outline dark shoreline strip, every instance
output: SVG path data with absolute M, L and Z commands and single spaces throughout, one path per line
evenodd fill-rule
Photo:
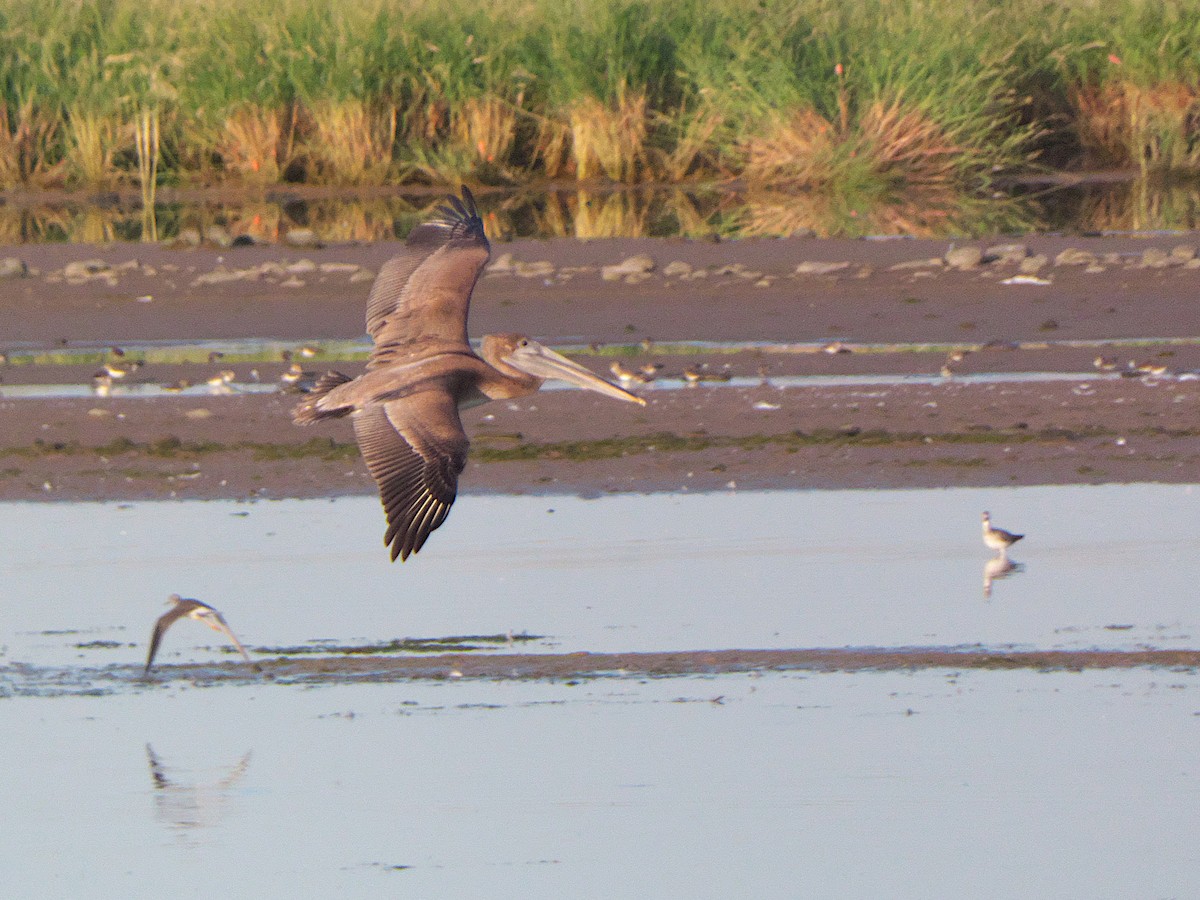
M 333 656 L 317 658 L 258 657 L 268 680 L 286 684 L 327 684 L 386 683 L 413 680 L 485 679 L 490 680 L 566 680 L 603 677 L 661 677 L 775 671 L 842 672 L 945 670 L 998 670 L 1073 671 L 1154 667 L 1191 670 L 1200 669 L 1200 650 L 1046 650 L 1012 651 L 963 648 L 829 648 L 758 650 L 716 650 L 618 653 L 520 654 L 449 653 L 432 656 Z M 161 665 L 147 682 L 141 678 L 141 665 L 116 665 L 98 669 L 44 669 L 18 664 L 0 671 L 0 696 L 11 693 L 78 693 L 88 688 L 104 693 L 109 685 L 150 685 L 185 680 L 201 685 L 262 682 L 241 663 L 232 661 L 213 664 Z M 3 675 L 15 675 L 23 684 L 3 684 Z

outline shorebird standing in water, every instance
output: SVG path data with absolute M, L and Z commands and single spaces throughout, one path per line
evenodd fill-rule
M 1003 529 L 992 527 L 989 513 L 985 510 L 982 514 L 982 534 L 984 544 L 990 549 L 997 551 L 1000 555 L 1005 556 L 1009 547 L 1022 539 L 1025 535 L 1012 533 Z
M 471 294 L 491 251 L 472 193 L 463 186 L 461 200 L 451 195 L 432 220 L 413 229 L 402 253 L 382 266 L 367 300 L 366 323 L 374 345 L 365 374 L 353 379 L 338 372 L 326 372 L 292 414 L 296 425 L 350 416 L 361 452 L 379 488 L 388 523 L 384 538 L 393 560 L 415 554 L 447 516 L 456 497 L 458 478 L 465 467 L 469 442 L 459 416 L 460 410 L 498 399 L 511 399 L 536 393 L 546 379 L 555 378 L 598 393 L 644 406 L 646 402 L 526 336 L 514 334 L 485 335 L 478 356 L 468 342 L 467 319 Z
M 180 618 L 187 617 L 203 623 L 215 631 L 226 636 L 241 654 L 248 664 L 261 674 L 262 668 L 250 658 L 246 650 L 232 631 L 219 611 L 207 604 L 195 599 L 182 598 L 179 594 L 171 594 L 167 600 L 173 607 L 158 619 L 153 630 L 144 675 L 148 675 L 164 635 L 171 625 Z

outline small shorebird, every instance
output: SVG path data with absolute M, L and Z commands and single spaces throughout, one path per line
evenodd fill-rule
M 172 608 L 158 619 L 153 630 L 144 675 L 148 675 L 164 635 L 171 625 L 180 618 L 187 617 L 203 623 L 215 631 L 228 637 L 250 666 L 261 673 L 263 669 L 250 658 L 246 650 L 234 634 L 219 611 L 209 605 L 194 599 L 183 598 L 178 594 L 171 594 L 168 599 L 168 603 L 172 604 Z
M 833 341 L 822 346 L 821 351 L 831 355 L 846 354 L 852 353 L 852 349 L 841 341 Z
M 996 551 L 1004 556 L 1010 546 L 1023 538 L 1024 534 L 1016 534 L 992 526 L 989 513 L 985 510 L 982 514 L 982 531 L 983 541 L 988 548 Z
M 316 381 L 317 373 L 312 371 L 306 371 L 299 363 L 293 363 L 280 377 L 283 391 L 294 393 L 306 393 L 312 388 Z
M 643 366 L 637 371 L 628 368 L 618 361 L 611 364 L 610 371 L 623 385 L 640 384 L 647 384 L 655 380 L 656 369 L 650 366 Z
M 961 349 L 954 349 L 948 353 L 946 360 L 946 364 L 957 364 L 963 362 L 966 357 L 970 352 L 969 350 Z
M 1118 364 L 1116 358 L 1100 355 L 1094 358 L 1093 363 L 1094 367 L 1101 371 L 1112 371 L 1116 369 Z
M 299 352 L 302 357 L 308 358 L 312 358 L 322 351 L 321 347 L 310 345 L 304 345 L 299 348 Z
M 1148 361 L 1134 366 L 1137 372 L 1144 375 L 1154 375 L 1156 376 L 1165 374 L 1168 370 L 1166 365 Z
M 232 384 L 236 377 L 236 373 L 232 370 L 223 370 L 207 379 L 206 383 L 210 389 L 210 393 L 218 395 L 225 395 L 232 394 L 234 391 Z
M 466 465 L 469 443 L 459 411 L 494 400 L 508 400 L 535 394 L 549 377 L 645 407 L 645 401 L 523 334 L 486 334 L 477 355 L 468 342 L 467 321 L 471 293 L 489 258 L 490 246 L 471 191 L 463 186 L 461 198 L 450 196 L 434 218 L 412 230 L 402 253 L 382 266 L 367 299 L 366 324 L 374 345 L 364 374 L 353 379 L 339 372 L 326 372 L 293 411 L 293 421 L 301 426 L 332 418 L 350 417 L 359 447 L 379 490 L 388 524 L 384 539 L 393 560 L 418 552 L 433 531 L 442 525 L 456 499 L 458 480 Z
M 731 375 L 728 371 L 718 372 L 710 371 L 708 364 L 707 363 L 697 366 L 689 366 L 683 370 L 683 378 L 690 384 L 696 384 L 702 382 L 727 382 L 731 380 Z
M 943 378 L 948 379 L 953 377 L 955 373 L 950 363 L 948 362 L 942 365 L 940 369 L 940 376 Z
M 190 387 L 192 383 L 187 379 L 180 379 L 175 382 L 168 384 L 162 386 L 162 390 L 171 393 L 178 393 Z
M 113 377 L 103 370 L 100 370 L 92 376 L 91 380 L 93 392 L 100 397 L 106 397 L 110 396 L 114 381 Z
M 139 360 L 135 360 L 126 363 L 110 362 L 103 363 L 101 370 L 113 379 L 123 379 L 131 373 L 141 368 L 145 364 Z

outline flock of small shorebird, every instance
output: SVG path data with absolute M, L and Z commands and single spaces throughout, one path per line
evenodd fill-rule
M 644 407 L 646 401 L 526 336 L 515 334 L 484 335 L 478 354 L 471 348 L 466 330 L 470 296 L 491 252 L 472 194 L 464 186 L 461 197 L 450 196 L 434 218 L 411 231 L 403 251 L 380 268 L 367 300 L 366 326 L 374 345 L 363 374 L 355 378 L 331 371 L 317 377 L 295 362 L 284 376 L 284 387 L 295 386 L 304 398 L 293 409 L 293 422 L 303 425 L 349 416 L 365 462 L 379 489 L 387 523 L 384 540 L 393 561 L 418 552 L 432 532 L 444 522 L 455 499 L 469 444 L 458 412 L 499 398 L 512 399 L 536 393 L 547 379 L 554 379 Z M 205 603 L 171 594 L 171 609 L 155 623 L 144 672 L 148 675 L 167 629 L 181 618 L 195 619 L 227 637 L 251 666 L 260 671 L 218 610 Z M 124 361 L 125 352 L 113 347 L 111 360 L 94 376 L 98 391 L 142 367 L 138 361 Z M 983 542 L 998 553 L 996 559 L 1011 568 L 1006 551 L 1023 537 L 992 526 L 986 511 L 983 515 Z M 626 386 L 658 376 L 657 363 L 634 371 L 614 362 L 611 373 Z M 728 373 L 699 366 L 683 371 L 689 383 L 728 380 Z M 208 381 L 212 388 L 230 387 L 235 375 L 225 369 Z M 849 352 L 846 346 L 837 341 L 822 348 L 829 353 Z M 301 356 L 316 356 L 319 349 L 306 346 L 298 351 Z
M 114 386 L 121 383 L 135 383 L 131 376 L 145 367 L 145 360 L 129 359 L 124 347 L 112 346 L 107 351 L 107 358 L 91 378 L 92 391 L 98 396 L 109 397 Z M 310 359 L 320 354 L 323 349 L 310 345 L 303 345 L 295 350 L 285 349 L 280 352 L 280 359 L 291 366 L 280 375 L 279 384 L 282 392 L 305 393 L 315 384 L 318 372 L 305 370 L 300 363 L 293 361 L 296 355 Z M 235 393 L 236 372 L 231 369 L 222 369 L 205 380 L 210 393 L 219 395 Z M 179 393 L 195 386 L 189 379 L 180 379 L 174 382 L 161 385 L 161 389 L 169 393 Z M 219 350 L 208 353 L 208 364 L 217 364 L 225 357 Z M 260 378 L 257 368 L 249 372 L 251 381 L 258 382 Z

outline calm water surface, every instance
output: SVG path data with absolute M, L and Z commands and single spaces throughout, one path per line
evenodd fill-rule
M 583 498 L 466 496 L 417 557 L 391 565 L 382 544 L 383 516 L 376 498 L 269 502 L 150 502 L 131 504 L 0 504 L 0 533 L 5 534 L 5 658 L 44 665 L 134 662 L 168 592 L 198 597 L 221 608 L 247 645 L 279 647 L 317 640 L 360 643 L 398 638 L 521 632 L 547 636 L 542 646 L 559 652 L 745 648 L 988 644 L 1041 648 L 1195 646 L 1200 629 L 1194 586 L 1200 582 L 1200 491 L 1191 486 L 1128 486 L 872 491 L 744 492 Z M 993 582 L 990 598 L 983 593 L 989 554 L 979 538 L 979 513 L 989 508 L 997 525 L 1029 534 L 1010 554 L 1021 570 Z M 210 659 L 210 631 L 172 632 L 162 660 Z M 78 644 L 98 641 L 121 646 L 79 649 Z
M 465 496 L 419 557 L 402 566 L 387 563 L 376 500 L 0 505 L 4 579 L 0 601 L 0 733 L 6 753 L 0 784 L 7 825 L 0 847 L 0 893 L 7 897 L 598 897 L 1189 897 L 1200 875 L 1200 684 L 1192 671 L 782 673 L 663 679 L 601 678 L 575 683 L 506 681 L 303 687 L 265 683 L 209 688 L 178 680 L 100 695 L 20 696 L 22 665 L 69 667 L 137 663 L 164 596 L 173 590 L 217 604 L 251 649 L 328 638 L 341 642 L 529 630 L 551 651 L 986 643 L 1038 647 L 1196 647 L 1200 493 L 1191 487 L 1141 486 L 974 490 L 742 493 L 601 498 Z M 984 591 L 978 513 L 987 507 L 1001 526 L 1029 533 L 1013 555 L 1025 568 Z M 168 634 L 162 661 L 225 659 L 212 632 L 185 621 Z

